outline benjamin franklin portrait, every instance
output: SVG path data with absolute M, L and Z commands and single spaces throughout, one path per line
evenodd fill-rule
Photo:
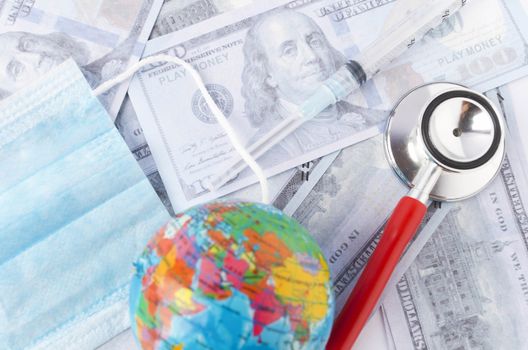
M 289 115 L 298 106 L 308 99 L 320 85 L 346 63 L 346 57 L 331 45 L 319 26 L 309 17 L 293 10 L 285 10 L 281 9 L 262 15 L 248 31 L 243 48 L 245 63 L 242 75 L 242 94 L 245 100 L 245 113 L 251 124 L 259 130 L 250 143 L 255 141 Z M 383 120 L 386 111 L 370 110 L 342 101 L 328 108 L 315 118 L 305 123 L 274 148 L 272 153 L 275 158 L 285 155 L 290 157 L 301 154 L 351 135 Z
M 42 35 L 25 32 L 8 32 L 0 34 L 0 99 L 6 97 L 17 90 L 37 79 L 48 71 L 71 57 L 80 67 L 92 87 L 113 76 L 123 68 L 128 61 L 131 50 L 132 41 L 126 41 L 107 55 L 92 61 L 90 52 L 87 45 L 63 33 L 51 33 Z

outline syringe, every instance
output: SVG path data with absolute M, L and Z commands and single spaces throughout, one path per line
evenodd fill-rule
M 396 6 L 407 6 L 410 10 L 400 22 L 398 22 L 385 31 L 381 38 L 366 48 L 356 60 L 349 61 L 321 85 L 310 98 L 298 107 L 298 112 L 285 119 L 247 148 L 248 151 L 256 160 L 294 131 L 306 121 L 315 117 L 328 107 L 345 98 L 360 88 L 365 82 L 373 77 L 425 36 L 430 31 L 434 29 L 464 6 L 468 0 L 399 0 Z M 210 184 L 212 189 L 218 189 L 247 167 L 247 162 L 237 159 L 228 166 L 226 171 L 212 180 Z

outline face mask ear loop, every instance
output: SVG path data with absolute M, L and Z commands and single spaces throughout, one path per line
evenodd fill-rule
M 261 190 L 261 199 L 263 203 L 270 204 L 269 186 L 268 181 L 261 167 L 245 148 L 226 118 L 223 113 L 218 107 L 207 90 L 198 72 L 190 65 L 181 59 L 174 56 L 164 55 L 155 55 L 143 59 L 138 62 L 129 68 L 124 72 L 98 86 L 93 92 L 96 97 L 106 92 L 115 86 L 129 79 L 138 71 L 145 66 L 156 63 L 165 62 L 170 62 L 179 65 L 192 75 L 191 76 L 197 85 L 207 104 L 220 125 L 225 131 L 233 146 L 242 158 L 256 175 L 260 184 Z

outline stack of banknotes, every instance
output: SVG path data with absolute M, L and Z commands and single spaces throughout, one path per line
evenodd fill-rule
M 391 108 L 408 90 L 430 81 L 451 81 L 482 91 L 502 108 L 509 127 L 508 154 L 494 183 L 475 198 L 455 204 L 432 205 L 416 239 L 409 246 L 385 292 L 381 305 L 389 344 L 396 349 L 527 349 L 524 335 L 528 326 L 528 217 L 524 203 L 528 203 L 528 143 L 525 138 L 528 124 L 523 118 L 528 101 L 522 93 L 528 90 L 528 84 L 511 82 L 528 75 L 528 0 L 472 0 L 460 11 L 414 46 L 355 94 L 322 112 L 258 160 L 270 179 L 273 204 L 301 222 L 321 245 L 331 267 L 338 310 L 342 307 L 378 241 L 392 208 L 407 189 L 391 171 L 384 155 L 382 134 Z M 0 100 L 68 58 L 75 59 L 94 88 L 148 55 L 169 54 L 184 59 L 199 72 L 213 98 L 245 144 L 251 144 L 287 116 L 290 109 L 307 98 L 317 86 L 384 33 L 403 13 L 397 9 L 402 0 L 356 0 L 352 1 L 304 0 L 165 0 L 0 0 Z M 208 180 L 222 172 L 238 156 L 186 71 L 175 65 L 162 62 L 143 68 L 131 82 L 118 87 L 101 97 L 121 134 L 168 210 L 172 213 L 219 197 L 258 201 L 261 194 L 254 175 L 246 169 L 214 193 L 207 189 Z

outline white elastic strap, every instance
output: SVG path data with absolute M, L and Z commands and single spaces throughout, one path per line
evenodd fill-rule
M 235 149 L 256 175 L 260 184 L 261 189 L 262 203 L 270 204 L 269 193 L 269 188 L 268 181 L 261 167 L 245 148 L 242 144 L 235 131 L 231 126 L 221 110 L 218 107 L 210 95 L 197 71 L 190 65 L 181 59 L 174 56 L 164 55 L 155 55 L 143 59 L 138 62 L 125 71 L 114 78 L 103 83 L 93 91 L 95 96 L 99 96 L 119 84 L 130 78 L 139 70 L 143 67 L 153 63 L 166 62 L 174 63 L 182 67 L 189 72 L 196 83 L 210 109 L 216 118 L 221 127 L 223 128 Z

